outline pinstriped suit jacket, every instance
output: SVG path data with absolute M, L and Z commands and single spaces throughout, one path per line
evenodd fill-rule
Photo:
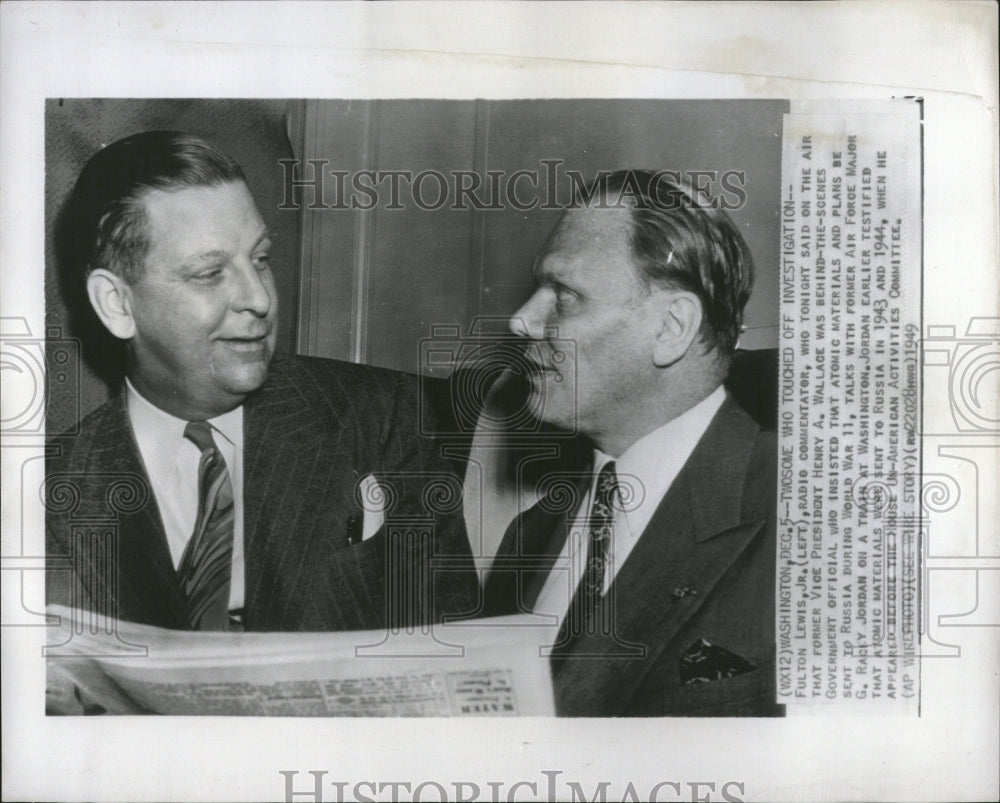
M 418 433 L 419 404 L 416 378 L 395 372 L 329 360 L 275 357 L 264 385 L 244 402 L 244 455 L 245 629 L 287 631 L 369 629 L 440 619 L 442 615 L 472 609 L 478 589 L 459 506 L 447 505 L 428 511 L 428 482 L 441 486 L 450 469 L 437 458 L 431 441 Z M 83 420 L 76 436 L 52 439 L 47 467 L 47 600 L 107 611 L 119 618 L 169 628 L 186 628 L 184 599 L 172 563 L 160 515 L 129 424 L 123 397 L 117 396 Z M 349 543 L 349 532 L 364 516 L 356 484 L 372 473 L 389 492 L 388 526 L 362 543 Z M 387 607 L 387 586 L 402 571 L 408 565 L 409 603 Z M 434 583 L 428 564 L 432 556 L 439 565 L 442 557 L 454 569 Z M 432 533 L 422 540 L 402 537 L 404 528 Z M 81 536 L 89 535 L 94 549 L 81 549 Z M 427 526 L 429 511 L 435 526 Z

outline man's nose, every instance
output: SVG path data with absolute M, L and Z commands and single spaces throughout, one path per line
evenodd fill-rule
M 248 311 L 263 318 L 270 309 L 273 302 L 273 284 L 269 279 L 269 271 L 261 271 L 251 262 L 247 260 L 246 264 L 239 265 L 236 273 L 238 277 L 238 285 L 235 292 L 234 305 L 237 311 Z
M 544 289 L 539 289 L 513 314 L 509 322 L 510 331 L 517 336 L 529 338 L 535 340 L 541 340 L 545 335 L 550 309 L 550 304 L 545 297 Z

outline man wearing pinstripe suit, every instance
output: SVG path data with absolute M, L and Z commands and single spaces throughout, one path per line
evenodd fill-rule
M 428 484 L 447 485 L 449 475 L 418 428 L 419 402 L 414 378 L 368 367 L 308 358 L 274 358 L 277 302 L 270 264 L 268 232 L 237 164 L 204 140 L 176 132 L 146 132 L 115 142 L 96 155 L 83 170 L 67 210 L 89 302 L 106 329 L 124 344 L 126 381 L 122 392 L 82 421 L 75 435 L 53 439 L 47 471 L 47 598 L 146 624 L 179 629 L 199 628 L 190 611 L 191 590 L 180 580 L 186 552 L 216 511 L 206 510 L 205 469 L 207 455 L 220 467 L 227 499 L 225 576 L 215 590 L 234 630 L 336 630 L 380 628 L 427 621 L 473 607 L 476 588 L 461 518 L 453 508 L 428 510 Z M 390 609 L 387 588 L 405 567 L 411 595 Z M 403 527 L 364 525 L 379 495 L 388 507 L 383 512 Z M 189 436 L 191 422 L 211 433 L 206 445 L 197 446 Z M 433 582 L 431 557 L 455 570 Z M 102 533 L 87 530 L 97 516 L 116 525 Z

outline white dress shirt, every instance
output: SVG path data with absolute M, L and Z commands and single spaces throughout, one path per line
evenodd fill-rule
M 162 519 L 170 552 L 175 568 L 179 566 L 185 548 L 193 533 L 198 511 L 198 474 L 201 452 L 195 444 L 183 436 L 187 422 L 165 412 L 147 400 L 126 379 L 126 404 L 130 422 Z M 230 476 L 234 498 L 234 539 L 229 607 L 232 611 L 242 608 L 244 599 L 243 498 L 243 409 L 238 408 L 208 421 L 212 428 L 213 439 L 224 459 Z
M 638 541 L 662 500 L 725 400 L 725 391 L 721 385 L 711 394 L 689 410 L 635 442 L 615 462 L 615 471 L 620 485 L 628 485 L 633 490 L 623 489 L 624 504 L 615 506 L 613 535 L 604 577 L 603 594 L 606 592 Z M 568 536 L 533 608 L 534 612 L 556 617 L 561 623 L 584 570 L 589 540 L 588 521 L 598 475 L 602 467 L 614 458 L 594 449 L 594 476 L 587 494 L 576 511 Z

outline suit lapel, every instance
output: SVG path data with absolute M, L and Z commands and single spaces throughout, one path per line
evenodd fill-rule
M 754 422 L 728 397 L 680 473 L 672 484 L 606 595 L 613 610 L 614 636 L 580 638 L 555 668 L 556 701 L 561 712 L 587 711 L 591 715 L 613 715 L 620 712 L 656 658 L 705 603 L 728 570 L 735 564 L 763 527 L 764 520 L 745 520 L 741 514 L 743 485 L 758 430 Z
M 142 461 L 128 417 L 123 394 L 119 394 L 109 402 L 105 415 L 96 433 L 93 463 L 99 468 L 93 480 L 104 485 L 103 496 L 118 514 L 118 596 L 121 615 L 168 627 L 183 627 L 186 620 L 184 596 L 177 580 L 158 506 Z M 148 495 L 146 503 L 133 511 L 132 505 L 114 506 L 109 485 L 123 475 L 135 478 Z
M 567 539 L 571 520 L 579 504 L 576 500 L 585 499 L 592 474 L 588 471 L 557 471 L 554 476 L 572 483 L 571 488 L 563 482 L 559 482 L 557 489 L 514 518 L 504 535 L 497 553 L 493 558 L 484 593 L 485 616 L 495 616 L 530 611 L 540 595 L 546 580 Z

